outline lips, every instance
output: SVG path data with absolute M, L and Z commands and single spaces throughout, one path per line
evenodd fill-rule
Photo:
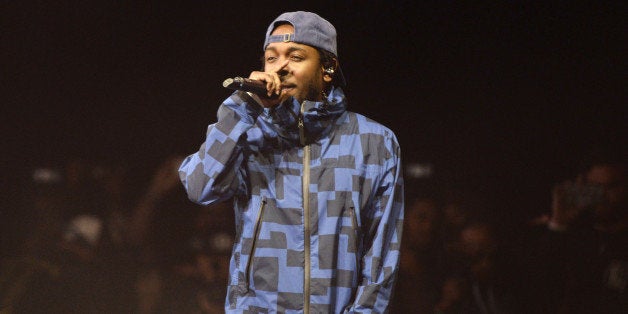
M 281 88 L 282 92 L 285 91 L 289 91 L 295 88 L 297 86 L 293 84 L 281 84 Z

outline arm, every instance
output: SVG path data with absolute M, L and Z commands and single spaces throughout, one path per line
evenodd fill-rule
M 580 299 L 572 293 L 587 291 L 583 289 L 581 280 L 591 273 L 590 269 L 591 257 L 598 256 L 595 231 L 591 226 L 592 221 L 591 210 L 575 201 L 576 197 L 575 193 L 583 183 L 580 178 L 575 181 L 566 181 L 554 186 L 552 193 L 551 215 L 545 224 L 537 225 L 530 229 L 526 245 L 523 249 L 523 253 L 527 260 L 528 274 L 526 280 L 531 281 L 523 286 L 530 287 L 526 292 L 526 297 L 530 300 L 529 305 L 536 307 L 529 312 L 567 312 Z
M 378 194 L 373 206 L 368 213 L 370 224 L 363 226 L 369 230 L 365 239 L 365 255 L 362 261 L 362 280 L 357 289 L 354 304 L 345 312 L 350 313 L 385 313 L 388 309 L 392 296 L 399 263 L 399 251 L 401 240 L 404 211 L 404 201 L 403 182 L 399 149 L 397 142 L 392 140 L 386 145 L 392 156 L 388 159 L 382 179 L 376 188 Z
M 222 103 L 218 111 L 218 121 L 208 127 L 206 139 L 197 153 L 188 156 L 182 163 L 179 169 L 179 176 L 188 196 L 192 201 L 205 205 L 231 197 L 240 186 L 242 178 L 241 165 L 244 157 L 243 153 L 246 142 L 246 132 L 253 127 L 263 109 L 247 94 L 243 92 L 235 92 L 226 100 Z
M 178 182 L 177 169 L 182 160 L 179 156 L 169 158 L 159 166 L 153 175 L 151 182 L 148 187 L 146 192 L 140 197 L 138 202 L 132 212 L 129 223 L 128 235 L 130 243 L 137 245 L 144 244 L 146 240 L 150 226 L 154 217 L 157 205 L 160 201 L 177 187 Z

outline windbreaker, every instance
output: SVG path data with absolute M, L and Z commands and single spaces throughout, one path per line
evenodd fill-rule
M 300 103 L 292 98 L 273 108 L 262 108 L 248 93 L 236 91 L 220 105 L 217 123 L 209 125 L 205 141 L 198 152 L 187 157 L 179 168 L 180 177 L 190 199 L 200 204 L 208 204 L 229 199 L 233 200 L 236 225 L 236 235 L 230 263 L 230 273 L 225 308 L 226 313 L 386 313 L 392 294 L 398 267 L 403 218 L 403 187 L 399 145 L 393 131 L 359 114 L 347 111 L 344 93 L 340 88 L 333 88 L 326 100 L 319 102 L 304 101 Z

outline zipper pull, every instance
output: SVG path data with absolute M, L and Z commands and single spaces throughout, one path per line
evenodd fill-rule
M 299 131 L 300 141 L 301 145 L 305 146 L 306 141 L 305 137 L 305 133 L 303 120 L 302 116 L 300 116 L 298 121 L 298 125 Z
M 300 114 L 298 118 L 298 123 L 300 142 L 303 147 L 304 146 L 306 145 L 306 141 L 304 123 L 304 112 L 305 100 L 301 105 Z

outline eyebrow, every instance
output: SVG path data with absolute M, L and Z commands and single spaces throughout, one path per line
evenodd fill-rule
M 291 53 L 295 51 L 307 51 L 303 48 L 298 46 L 290 46 L 287 51 L 287 53 Z M 265 50 L 267 51 L 271 50 L 273 52 L 277 53 L 277 49 L 274 47 L 269 47 Z

